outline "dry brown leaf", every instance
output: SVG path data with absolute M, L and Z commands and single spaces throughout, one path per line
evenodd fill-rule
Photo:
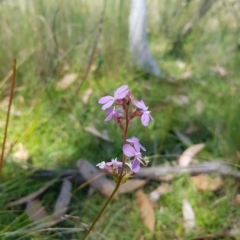
M 147 196 L 142 190 L 138 190 L 136 193 L 136 198 L 138 209 L 139 209 L 141 218 L 145 226 L 153 233 L 155 229 L 155 214 L 152 206 L 150 201 Z
M 171 185 L 166 183 L 162 183 L 160 186 L 150 193 L 149 198 L 152 202 L 154 202 L 158 201 L 161 196 L 162 195 L 167 192 L 172 191 L 172 187 Z
M 56 90 L 64 90 L 68 88 L 76 79 L 78 75 L 75 73 L 71 73 L 67 74 L 60 80 L 56 83 Z
M 90 97 L 93 92 L 94 91 L 90 88 L 88 88 L 83 94 L 82 100 L 84 103 L 88 103 Z
M 234 204 L 239 205 L 240 205 L 240 194 L 236 194 L 235 198 L 234 199 Z
M 44 207 L 38 199 L 33 199 L 35 200 L 30 200 L 27 202 L 26 209 L 27 214 L 32 222 L 38 221 L 48 216 L 47 212 L 46 212 Z
M 128 180 L 125 184 L 120 185 L 118 192 L 122 194 L 131 192 L 135 190 L 144 186 L 147 182 L 147 180 L 133 179 Z
M 17 146 L 17 150 L 16 153 L 15 151 L 13 155 L 17 163 L 18 162 L 26 162 L 28 160 L 29 156 L 28 152 L 24 147 L 22 143 L 19 143 Z
M 191 177 L 191 180 L 196 187 L 197 188 L 200 190 L 204 191 L 206 190 L 215 191 L 219 189 L 223 184 L 223 182 L 221 178 L 219 177 L 215 178 L 211 178 L 211 177 L 205 174 L 199 174 L 199 175 Z
M 36 191 L 24 197 L 12 202 L 9 202 L 7 205 L 7 207 L 9 207 L 22 204 L 25 203 L 26 203 L 31 200 L 36 198 L 45 191 L 45 190 L 58 181 L 58 179 L 54 179 L 52 180 L 44 185 L 44 186 L 40 188 Z
M 106 196 L 110 196 L 113 191 L 115 187 L 115 184 L 105 176 L 102 175 L 102 171 L 99 171 L 96 167 L 86 160 L 78 160 L 77 163 L 77 167 L 79 172 L 83 177 L 86 180 L 90 182 L 89 184 L 95 189 L 99 191 L 102 194 Z M 117 195 L 115 195 L 115 200 L 117 197 Z
M 61 219 L 61 218 L 66 212 L 68 208 L 68 206 L 71 200 L 71 196 L 72 184 L 70 180 L 66 179 L 64 179 L 63 182 L 60 193 L 59 194 L 54 207 L 54 213 L 53 213 L 55 221 L 56 220 Z
M 184 167 L 188 166 L 191 162 L 193 157 L 200 151 L 205 147 L 205 144 L 201 143 L 200 144 L 196 144 L 191 146 L 184 151 L 179 158 L 178 163 L 179 166 Z
M 109 142 L 113 142 L 112 141 L 109 137 L 106 131 L 102 132 L 102 133 L 98 131 L 95 127 L 91 126 L 87 126 L 86 128 L 85 126 L 85 130 L 95 136 Z
M 195 214 L 193 210 L 191 205 L 187 199 L 183 199 L 182 202 L 182 211 L 184 223 L 185 230 L 188 232 L 190 230 L 194 227 L 195 227 L 196 223 L 195 222 Z

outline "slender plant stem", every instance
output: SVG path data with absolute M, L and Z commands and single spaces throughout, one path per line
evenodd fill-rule
M 101 216 L 104 211 L 109 203 L 110 202 L 117 191 L 121 183 L 121 181 L 123 177 L 123 173 L 126 160 L 125 155 L 123 155 L 123 158 L 121 172 L 120 172 L 118 181 L 113 191 L 102 208 L 93 222 L 88 230 L 83 237 L 83 239 L 81 240 L 85 240 L 92 230 L 98 220 Z M 125 128 L 123 134 L 123 145 L 124 143 L 125 145 L 128 132 L 129 123 L 129 119 L 128 114 L 129 108 L 128 105 L 125 111 L 126 115 L 126 123 Z
M 8 125 L 9 123 L 10 113 L 12 102 L 14 90 L 15 81 L 16 71 L 16 61 L 17 60 L 13 59 L 12 64 L 12 76 L 11 87 L 10 91 L 9 102 L 8 106 L 6 122 L 4 132 L 4 136 L 2 146 L 1 156 L 0 161 L 0 174 L 2 171 L 3 164 L 4 158 L 4 153 L 6 141 L 7 135 Z

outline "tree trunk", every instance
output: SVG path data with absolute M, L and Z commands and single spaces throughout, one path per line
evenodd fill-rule
M 147 38 L 147 34 L 146 11 L 146 0 L 131 0 L 131 6 L 129 20 L 129 35 L 130 51 L 131 53 L 136 66 L 151 74 L 152 74 L 157 77 L 160 77 L 161 73 L 161 72 L 152 55 L 149 48 Z

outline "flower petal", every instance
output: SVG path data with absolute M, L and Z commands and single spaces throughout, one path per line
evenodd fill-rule
M 148 109 L 144 102 L 142 100 L 140 101 L 136 101 L 135 105 L 139 108 L 143 110 L 147 110 Z
M 149 124 L 150 118 L 148 113 L 144 113 L 141 118 L 141 121 L 144 126 L 148 126 Z
M 106 110 L 108 108 L 112 106 L 115 100 L 113 99 L 110 100 L 105 104 L 102 106 L 102 110 Z
M 124 85 L 120 87 L 115 91 L 115 94 L 118 94 L 124 92 L 126 89 L 127 91 L 128 85 Z
M 128 139 L 125 140 L 130 143 L 134 143 L 133 137 L 134 138 L 133 136 L 132 138 Z
M 101 98 L 98 100 L 99 105 L 100 104 L 104 104 L 108 102 L 113 99 L 115 99 L 111 96 L 106 96 Z
M 112 119 L 113 115 L 111 114 L 109 114 L 104 121 L 110 121 Z
M 106 164 L 105 161 L 101 161 L 103 162 L 97 164 L 96 166 L 100 168 L 100 169 L 104 169 Z
M 147 151 L 146 150 L 140 143 L 140 147 L 143 151 Z
M 140 169 L 140 162 L 136 159 L 135 158 L 131 167 L 132 172 L 137 173 Z
M 127 144 L 126 143 L 123 147 L 123 152 L 126 156 L 131 157 L 135 156 L 136 151 L 131 145 Z
M 123 92 L 115 94 L 117 93 L 114 94 L 115 99 L 121 99 L 125 98 L 128 93 L 128 91 L 125 91 Z

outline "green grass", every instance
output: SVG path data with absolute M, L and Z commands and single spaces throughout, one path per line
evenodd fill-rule
M 20 234 L 21 231 L 32 225 L 22 206 L 6 209 L 6 203 L 31 193 L 43 185 L 43 181 L 29 178 L 30 173 L 36 169 L 51 169 L 74 168 L 77 160 L 81 158 L 87 159 L 94 164 L 107 159 L 121 156 L 121 133 L 114 124 L 104 122 L 105 114 L 96 102 L 101 96 L 111 93 L 122 84 L 128 84 L 136 98 L 145 100 L 152 111 L 155 121 L 147 128 L 142 127 L 139 119 L 132 124 L 129 134 L 139 137 L 147 150 L 146 154 L 153 158 L 152 165 L 173 161 L 188 147 L 176 137 L 173 130 L 184 132 L 190 124 L 194 124 L 198 130 L 188 135 L 193 143 L 205 143 L 206 147 L 198 156 L 199 161 L 221 159 L 239 165 L 239 144 L 240 140 L 239 55 L 237 48 L 239 23 L 232 11 L 240 7 L 237 2 L 233 10 L 232 4 L 219 1 L 198 23 L 184 43 L 181 59 L 168 54 L 174 39 L 188 19 L 190 19 L 199 1 L 191 2 L 188 9 L 177 5 L 175 1 L 150 1 L 149 11 L 160 15 L 159 19 L 149 17 L 149 39 L 151 48 L 160 66 L 167 74 L 166 79 L 160 81 L 151 77 L 147 79 L 133 68 L 128 49 L 127 27 L 128 1 L 108 1 L 101 36 L 94 58 L 93 64 L 97 70 L 90 72 L 81 89 L 76 94 L 76 89 L 82 80 L 97 34 L 96 26 L 100 20 L 102 1 L 87 2 L 74 0 L 68 3 L 60 1 L 25 1 L 5 1 L 0 3 L 0 74 L 1 100 L 8 96 L 10 82 L 1 80 L 9 73 L 12 58 L 16 57 L 18 63 L 16 89 L 13 102 L 14 108 L 22 113 L 18 116 L 12 114 L 8 134 L 8 141 L 15 143 L 12 151 L 6 156 L 0 184 L 0 239 L 81 239 L 84 226 L 91 223 L 106 199 L 96 192 L 88 199 L 86 188 L 73 194 L 67 214 L 71 217 L 56 226 L 56 230 Z M 224 178 L 224 186 L 216 192 L 199 192 L 192 184 L 188 176 L 176 176 L 172 182 L 173 191 L 162 196 L 155 211 L 156 219 L 156 231 L 153 237 L 143 224 L 136 203 L 134 193 L 123 195 L 118 202 L 113 200 L 96 226 L 92 239 L 138 239 L 142 236 L 146 239 L 190 239 L 195 236 L 207 234 L 218 234 L 233 228 L 238 219 L 239 208 L 232 203 L 239 186 L 234 179 Z M 195 211 L 197 225 L 189 234 L 184 231 L 181 206 L 183 198 L 187 198 Z M 41 201 L 50 214 L 61 185 L 57 183 L 40 196 Z M 75 83 L 64 91 L 56 91 L 55 85 L 66 73 L 77 73 L 78 77 Z M 107 130 L 113 143 L 103 142 L 83 129 L 92 124 L 100 131 Z M 27 163 L 16 163 L 14 156 L 18 143 L 22 143 L 29 153 L 30 157 Z M 227 68 L 228 76 L 222 77 L 208 68 L 217 65 Z M 0 133 L 3 134 L 6 111 L 0 110 Z M 158 186 L 159 182 L 150 182 L 144 190 L 147 194 Z M 187 96 L 188 103 L 180 105 L 170 99 Z M 87 103 L 81 101 L 84 94 L 89 87 L 93 91 Z M 190 78 L 181 81 L 181 74 L 191 70 L 192 74 Z M 179 59 L 187 66 L 181 70 L 177 65 Z M 64 234 L 61 229 L 66 227 L 70 228 Z M 19 231 L 18 235 L 11 235 L 14 231 Z M 172 15 L 177 8 L 177 15 Z M 63 70 L 67 64 L 69 69 Z

